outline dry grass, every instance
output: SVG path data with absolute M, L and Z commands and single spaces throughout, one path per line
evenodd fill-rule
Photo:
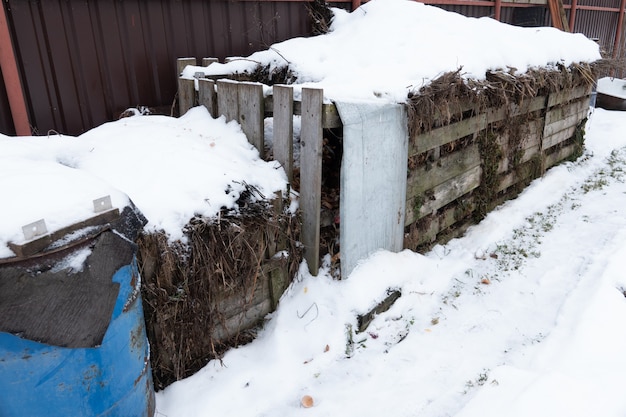
M 234 314 L 246 313 L 258 300 L 258 293 L 269 278 L 266 267 L 275 248 L 268 247 L 278 242 L 284 242 L 289 255 L 282 266 L 292 278 L 301 262 L 301 252 L 297 243 L 299 228 L 295 217 L 282 213 L 277 216 L 269 203 L 249 203 L 234 213 L 223 212 L 218 219 L 193 218 L 184 230 L 189 245 L 171 244 L 164 233 L 150 233 L 138 237 L 139 261 L 143 279 L 142 288 L 147 331 L 151 347 L 151 360 L 155 387 L 160 390 L 173 382 L 195 373 L 211 359 L 219 358 L 226 349 L 249 341 L 251 337 L 250 329 L 237 329 L 234 333 L 227 331 L 226 319 Z

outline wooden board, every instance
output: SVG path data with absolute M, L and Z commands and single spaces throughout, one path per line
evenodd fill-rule
M 570 90 L 564 90 L 557 93 L 553 93 L 549 95 L 547 104 L 548 108 L 550 108 L 556 105 L 566 102 L 571 101 L 590 94 L 592 86 L 581 86 Z
M 237 91 L 238 103 L 238 120 L 244 133 L 252 145 L 256 147 L 262 159 L 264 155 L 264 115 L 263 86 L 259 83 L 242 82 L 237 84 L 238 92 Z
M 85 220 L 60 229 L 52 233 L 37 237 L 31 240 L 21 243 L 8 242 L 9 248 L 15 253 L 18 258 L 26 258 L 34 255 L 42 251 L 54 242 L 63 238 L 71 233 L 88 227 L 104 225 L 118 219 L 120 214 L 118 208 L 114 208 L 109 210 L 105 211 Z
M 180 116 L 184 115 L 189 109 L 195 105 L 195 89 L 194 80 L 190 79 L 178 78 L 178 107 Z
M 441 158 L 434 163 L 411 171 L 407 179 L 407 195 L 414 196 L 425 192 L 458 176 L 481 164 L 480 152 L 477 144 L 473 144 L 462 150 Z
M 342 121 L 334 103 L 323 103 L 322 108 L 322 124 L 323 128 L 338 128 L 342 127 Z M 265 99 L 265 117 L 272 117 L 273 113 L 272 113 L 274 97 L 273 95 L 268 95 Z M 293 101 L 293 115 L 301 116 L 302 112 L 302 101 Z
M 554 133 L 550 136 L 544 137 L 542 147 L 544 151 L 554 146 L 559 144 L 564 141 L 570 139 L 574 135 L 577 126 L 571 126 L 567 128 L 558 132 Z
M 321 181 L 322 159 L 322 114 L 323 90 L 319 89 L 303 88 L 302 93 L 301 147 L 300 160 L 300 205 L 302 212 L 302 242 L 304 246 L 304 257 L 307 261 L 310 273 L 316 277 L 319 269 L 320 212 L 321 206 Z
M 212 117 L 215 118 L 218 116 L 217 111 L 217 94 L 215 88 L 215 81 L 203 78 L 198 80 L 199 86 L 198 95 L 198 99 L 199 105 L 204 105 L 207 109 Z
M 224 116 L 227 122 L 234 120 L 238 121 L 239 117 L 238 83 L 230 80 L 221 79 L 217 81 L 217 110 L 218 116 Z
M 585 109 L 576 114 L 574 114 L 558 120 L 546 125 L 544 129 L 544 137 L 548 137 L 556 133 L 571 127 L 575 127 L 585 118 L 588 111 L 586 107 Z
M 429 197 L 424 197 L 416 195 L 407 195 L 405 226 L 409 225 L 419 219 L 431 213 L 478 187 L 480 184 L 482 170 L 481 166 L 477 166 L 450 180 L 443 184 L 437 186 L 432 189 Z M 423 201 L 419 208 L 419 212 L 415 212 L 415 197 L 422 198 L 426 201 Z
M 557 151 L 553 152 L 545 157 L 545 168 L 547 169 L 559 163 L 573 155 L 576 149 L 577 144 L 570 144 L 572 145 L 565 146 Z
M 574 114 L 578 115 L 585 112 L 589 110 L 590 97 L 586 96 L 581 99 L 574 101 L 562 106 L 556 106 L 547 111 L 545 118 L 547 125 L 557 122 Z
M 280 163 L 284 168 L 290 183 L 293 181 L 293 88 L 288 86 L 276 85 L 273 88 L 274 101 L 273 99 L 273 149 L 274 159 Z
M 459 122 L 441 127 L 411 138 L 409 145 L 409 156 L 419 154 L 444 145 L 483 129 L 487 126 L 487 117 L 485 113 L 477 116 L 466 119 Z

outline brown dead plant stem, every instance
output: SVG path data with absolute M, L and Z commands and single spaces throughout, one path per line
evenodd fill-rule
M 169 242 L 165 233 L 148 233 L 141 235 L 138 241 L 140 266 L 143 278 L 142 289 L 147 331 L 151 347 L 151 358 L 155 388 L 160 389 L 199 370 L 211 359 L 219 358 L 227 348 L 249 341 L 252 334 L 246 329 L 233 329 L 232 320 L 265 300 L 259 297 L 268 297 L 268 266 L 285 268 L 289 277 L 294 277 L 301 260 L 301 249 L 297 243 L 299 227 L 294 215 L 276 212 L 267 202 L 247 203 L 235 212 L 223 211 L 218 218 L 193 217 L 184 229 L 187 245 Z M 268 242 L 282 242 L 287 256 L 276 261 L 268 251 Z

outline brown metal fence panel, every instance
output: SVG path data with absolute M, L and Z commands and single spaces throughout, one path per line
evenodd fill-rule
M 176 59 L 180 57 L 216 57 L 222 60 L 229 56 L 245 56 L 288 38 L 310 35 L 312 28 L 304 0 L 6 0 L 2 2 L 7 14 L 22 78 L 33 132 L 41 135 L 53 131 L 69 134 L 79 134 L 106 121 L 114 120 L 128 107 L 148 106 L 158 113 L 169 114 L 176 96 Z M 597 39 L 607 54 L 612 54 L 621 0 L 579 0 L 574 30 Z M 502 3 L 500 20 L 507 23 L 526 25 L 551 25 L 550 17 L 545 6 L 526 7 L 532 5 Z M 463 0 L 449 0 L 453 5 L 437 5 L 443 9 L 474 17 L 495 16 L 495 4 L 460 4 Z M 6 93 L 0 89 L 0 132 L 12 134 L 14 130 L 6 105 Z M 329 2 L 331 6 L 350 9 L 352 2 L 345 1 Z M 589 6 L 612 8 L 608 11 L 584 9 Z M 568 17 L 572 0 L 564 0 Z M 616 56 L 623 57 L 623 45 Z
M 14 126 L 7 92 L 4 83 L 0 81 L 0 134 L 11 135 L 15 135 L 15 130 Z M 2 74 L 0 69 L 0 80 L 2 80 Z
M 150 107 L 161 113 L 168 113 L 176 96 L 176 58 L 186 56 L 224 58 L 228 56 L 247 55 L 257 50 L 266 49 L 270 44 L 297 36 L 306 36 L 310 31 L 308 13 L 303 2 L 270 1 L 194 0 L 5 0 L 5 5 L 23 81 L 33 132 L 39 135 L 53 131 L 69 134 L 79 134 L 104 122 L 115 119 L 127 108 L 141 105 Z

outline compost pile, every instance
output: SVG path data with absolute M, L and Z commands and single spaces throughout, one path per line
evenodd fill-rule
M 151 346 L 151 358 L 155 389 L 162 389 L 173 382 L 192 375 L 213 359 L 219 359 L 227 349 L 252 340 L 256 326 L 277 302 L 280 295 L 296 272 L 301 260 L 301 249 L 298 244 L 299 226 L 295 216 L 280 209 L 282 202 L 246 201 L 243 197 L 236 210 L 223 211 L 215 218 L 196 217 L 190 220 L 184 231 L 189 244 L 171 243 L 165 233 L 142 234 L 139 238 L 139 262 L 143 279 L 142 290 L 148 338 Z M 271 277 L 278 272 L 283 280 L 272 296 Z
M 475 145 L 479 149 L 482 171 L 479 187 L 466 196 L 438 209 L 435 213 L 424 217 L 407 227 L 405 246 L 418 251 L 428 250 L 435 242 L 441 243 L 461 234 L 468 226 L 479 221 L 493 208 L 507 199 L 513 198 L 534 179 L 545 173 L 544 160 L 548 154 L 557 152 L 565 146 L 575 145 L 576 151 L 568 159 L 574 159 L 582 154 L 586 118 L 581 121 L 572 137 L 523 163 L 524 151 L 523 143 L 528 139 L 528 128 L 534 123 L 543 123 L 546 109 L 532 110 L 532 101 L 556 93 L 582 88 L 590 92 L 599 72 L 606 70 L 612 63 L 608 61 L 598 61 L 590 64 L 584 63 L 546 68 L 532 69 L 522 74 L 516 74 L 515 69 L 488 72 L 484 80 L 463 79 L 462 69 L 444 74 L 418 90 L 410 93 L 407 100 L 409 132 L 409 137 L 415 149 L 419 149 L 417 138 L 435 129 L 472 119 L 482 114 L 487 121 L 492 113 L 505 111 L 505 117 L 501 120 L 486 124 L 474 132 L 437 148 L 409 155 L 408 165 L 409 171 L 428 170 L 444 157 Z M 423 238 L 430 230 L 441 227 L 434 224 L 455 223 L 438 236 L 427 241 Z M 514 186 L 504 189 L 501 185 L 504 176 L 502 167 L 509 167 L 503 170 L 521 179 Z M 415 203 L 415 211 L 433 196 L 423 195 Z M 559 105 L 565 109 L 570 103 L 566 102 Z M 454 220 L 442 220 L 446 215 Z

